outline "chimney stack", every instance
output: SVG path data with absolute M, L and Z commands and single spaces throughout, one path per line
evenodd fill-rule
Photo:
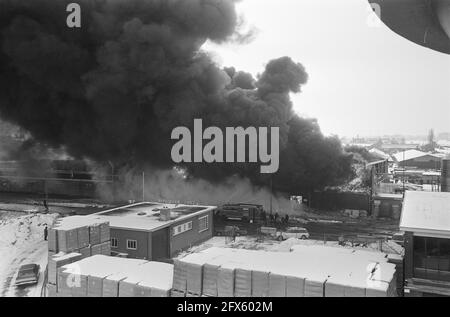
M 160 210 L 160 220 L 163 221 L 170 221 L 171 219 L 171 209 L 167 208 L 165 208 Z

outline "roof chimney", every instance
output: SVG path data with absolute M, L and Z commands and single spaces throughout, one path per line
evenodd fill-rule
M 171 219 L 171 209 L 167 208 L 165 208 L 160 210 L 160 220 L 163 221 L 170 221 Z

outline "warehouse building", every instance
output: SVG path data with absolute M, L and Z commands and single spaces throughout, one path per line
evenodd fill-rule
M 398 166 L 407 168 L 410 167 L 424 169 L 440 170 L 441 166 L 441 162 L 442 158 L 438 155 L 427 153 L 421 151 L 415 150 L 407 150 L 409 151 L 399 152 L 393 155 L 393 157 Z
M 440 192 L 418 192 L 408 191 L 405 195 L 400 225 L 400 229 L 405 232 L 405 296 L 437 296 L 439 295 L 450 296 L 450 193 Z
M 99 220 L 108 221 L 110 225 L 111 247 L 112 254 L 130 258 L 143 259 L 151 261 L 169 259 L 179 252 L 199 243 L 210 239 L 213 235 L 213 213 L 216 208 L 212 206 L 180 205 L 145 202 L 117 208 L 94 214 L 87 217 L 93 217 Z

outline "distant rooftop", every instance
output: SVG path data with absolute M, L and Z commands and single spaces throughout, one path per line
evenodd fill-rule
M 109 221 L 111 227 L 115 228 L 132 229 L 143 231 L 154 231 L 167 226 L 176 221 L 179 221 L 190 217 L 191 216 L 200 215 L 217 207 L 213 206 L 186 205 L 180 204 L 167 204 L 155 202 L 142 202 L 100 212 L 86 217 L 90 217 L 94 219 L 105 221 Z M 160 219 L 160 210 L 170 210 L 170 214 L 171 220 L 165 221 Z
M 391 159 L 391 156 L 388 154 L 379 149 L 375 148 L 372 149 L 368 151 L 370 152 L 370 153 L 380 158 L 385 159 Z
M 432 154 L 416 150 L 407 150 L 409 151 L 399 152 L 393 155 L 394 159 L 398 162 L 408 161 L 409 160 L 425 156 L 430 156 L 438 158 L 439 156 Z
M 444 192 L 434 192 L 406 191 L 402 210 L 402 214 L 400 224 L 400 230 L 414 232 L 415 234 L 428 236 L 450 238 L 450 193 Z
M 418 144 L 383 144 L 379 146 L 381 150 L 385 149 L 387 150 L 390 149 L 414 149 L 418 147 L 420 145 Z

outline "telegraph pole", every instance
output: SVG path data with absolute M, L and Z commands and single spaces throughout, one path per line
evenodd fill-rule
M 403 181 L 402 179 L 403 187 L 403 200 L 405 197 L 405 174 L 406 170 L 405 155 L 405 148 L 403 151 Z
M 142 175 L 142 201 L 145 202 L 145 173 L 143 170 Z
M 272 216 L 273 210 L 273 174 L 271 174 L 270 183 L 270 213 Z

